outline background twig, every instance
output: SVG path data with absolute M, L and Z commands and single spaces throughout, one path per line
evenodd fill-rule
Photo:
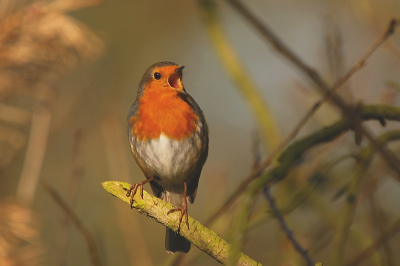
M 82 130 L 77 130 L 75 133 L 73 142 L 72 163 L 72 173 L 68 190 L 67 191 L 67 202 L 71 209 L 74 206 L 77 194 L 79 184 L 84 173 L 82 160 L 82 156 L 81 152 L 82 150 L 83 134 Z M 56 265 L 62 266 L 67 264 L 67 245 L 68 241 L 69 221 L 69 217 L 67 213 L 63 213 L 60 223 L 59 231 L 57 239 L 57 260 Z
M 348 263 L 345 265 L 349 266 L 353 266 L 358 265 L 371 256 L 386 242 L 388 241 L 398 233 L 399 233 L 400 229 L 400 219 L 398 219 L 386 230 L 384 234 L 383 234 L 370 246 L 361 252 L 352 260 Z
M 361 183 L 365 175 L 365 173 L 376 151 L 375 147 L 371 144 L 361 150 L 358 156 L 357 164 L 355 168 L 354 173 L 350 180 L 350 185 L 345 204 L 339 218 L 338 227 L 334 236 L 333 242 L 332 265 L 343 265 L 345 246 L 346 248 L 346 241 L 348 234 L 354 215 Z M 376 141 L 380 145 L 384 145 L 391 141 L 394 141 L 400 139 L 400 131 L 391 131 L 381 135 Z
M 307 264 L 307 265 L 311 266 L 315 264 L 313 260 L 308 253 L 308 251 L 302 247 L 302 246 L 298 241 L 289 227 L 276 204 L 275 200 L 271 194 L 270 187 L 265 187 L 263 191 L 264 196 L 265 196 L 268 201 L 270 206 L 282 229 L 292 243 L 295 248 L 302 257 L 306 260 Z
M 99 257 L 99 253 L 95 243 L 94 239 L 88 229 L 83 225 L 79 219 L 57 192 L 51 187 L 45 183 L 41 182 L 42 186 L 55 202 L 64 212 L 69 217 L 72 222 L 84 237 L 87 245 L 90 257 L 91 263 L 94 266 L 100 266 L 102 265 Z

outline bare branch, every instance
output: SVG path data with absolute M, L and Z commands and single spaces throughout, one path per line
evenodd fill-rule
M 271 208 L 281 227 L 295 248 L 306 261 L 308 266 L 310 266 L 314 265 L 314 261 L 313 260 L 309 255 L 307 250 L 303 248 L 299 242 L 297 240 L 292 231 L 289 227 L 276 204 L 275 200 L 271 194 L 270 189 L 270 187 L 265 187 L 263 191 L 264 196 L 265 196 L 269 203 Z

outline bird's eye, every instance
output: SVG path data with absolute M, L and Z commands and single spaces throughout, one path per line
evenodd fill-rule
M 159 72 L 155 72 L 154 74 L 154 78 L 157 80 L 159 80 L 161 78 L 161 74 Z

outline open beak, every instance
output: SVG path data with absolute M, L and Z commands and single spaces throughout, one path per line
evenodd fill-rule
M 168 78 L 168 82 L 171 87 L 179 91 L 183 91 L 184 87 L 183 88 L 182 77 L 182 71 L 184 67 L 185 66 L 181 66 L 176 69 L 175 69 L 174 73 L 169 76 Z

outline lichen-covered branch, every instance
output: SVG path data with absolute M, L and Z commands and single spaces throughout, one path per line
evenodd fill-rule
M 214 232 L 205 227 L 189 216 L 189 229 L 185 226 L 181 226 L 180 234 L 186 238 L 197 247 L 222 264 L 226 264 L 231 253 L 232 248 L 230 244 L 221 238 Z M 168 211 L 174 207 L 173 205 L 151 195 L 144 191 L 143 200 L 140 196 L 140 193 L 136 193 L 132 207 L 149 218 L 170 228 L 176 231 L 178 228 L 178 223 L 179 213 L 175 212 L 167 215 Z M 101 184 L 109 193 L 125 202 L 129 204 L 130 198 L 126 196 L 126 191 L 131 185 L 125 182 L 108 181 Z M 235 265 L 262 265 L 244 254 L 240 252 Z M 127 211 L 130 209 L 127 205 Z

